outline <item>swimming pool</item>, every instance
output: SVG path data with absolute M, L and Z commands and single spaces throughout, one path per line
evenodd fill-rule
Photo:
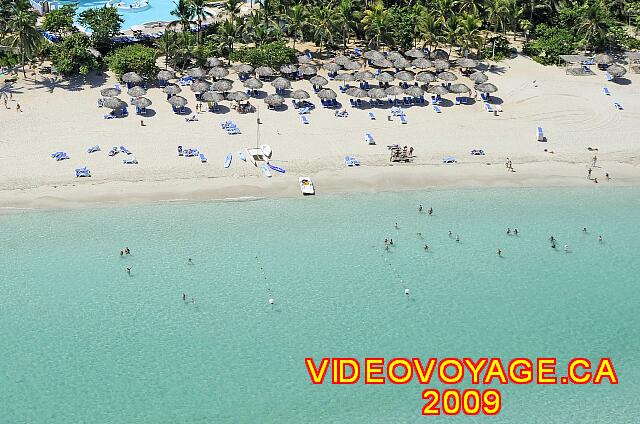
M 123 17 L 124 21 L 122 28 L 124 30 L 129 29 L 133 26 L 156 21 L 171 21 L 175 18 L 169 13 L 176 7 L 174 2 L 170 0 L 150 0 L 145 4 L 145 0 L 113 0 L 112 5 L 117 6 L 119 2 L 123 4 L 118 8 L 119 14 Z M 109 2 L 101 0 L 79 0 L 73 1 L 63 0 L 59 0 L 53 3 L 59 5 L 74 3 L 78 3 L 78 12 L 88 9 L 102 7 Z M 137 3 L 140 7 L 135 7 Z

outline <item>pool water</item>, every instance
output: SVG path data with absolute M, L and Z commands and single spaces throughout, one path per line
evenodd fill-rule
M 157 21 L 171 21 L 175 19 L 170 13 L 176 6 L 174 2 L 170 0 L 149 0 L 148 7 L 137 9 L 117 9 L 123 18 L 124 22 L 121 29 L 125 30 L 137 25 L 142 25 L 146 23 Z M 85 0 L 71 1 L 62 0 L 54 3 L 61 4 L 79 3 L 78 12 L 91 8 L 103 7 L 108 2 L 100 0 Z M 136 3 L 136 0 L 120 0 L 127 5 Z M 114 0 L 115 3 L 120 2 Z M 142 0 L 138 1 L 142 4 Z

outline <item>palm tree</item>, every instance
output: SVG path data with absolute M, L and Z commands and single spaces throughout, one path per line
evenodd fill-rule
M 164 56 L 165 60 L 165 69 L 167 69 L 169 60 L 174 54 L 177 48 L 178 44 L 178 36 L 175 31 L 167 30 L 161 37 L 157 39 L 156 44 L 159 51 Z
M 418 28 L 419 36 L 423 42 L 423 47 L 427 45 L 431 48 L 437 48 L 438 42 L 440 38 L 441 26 L 442 20 L 436 17 L 432 14 L 426 11 L 418 17 Z
M 319 54 L 321 54 L 323 46 L 333 44 L 333 39 L 335 31 L 336 15 L 334 10 L 328 5 L 314 6 L 310 11 L 309 20 L 309 25 L 312 30 L 312 36 L 314 41 L 319 47 Z
M 384 6 L 381 0 L 378 0 L 368 9 L 364 11 L 364 16 L 362 20 L 363 28 L 369 39 L 369 44 L 376 48 L 383 42 L 390 23 L 390 16 L 388 11 Z
M 459 11 L 477 15 L 478 15 L 482 9 L 483 4 L 482 0 L 459 0 L 456 2 L 459 7 Z
M 243 3 L 243 0 L 226 0 L 226 1 L 223 6 L 223 9 L 227 15 L 234 19 L 237 18 L 240 13 L 241 7 Z
M 17 51 L 23 71 L 23 74 L 26 78 L 26 68 L 25 70 L 26 61 L 32 59 L 43 40 L 43 35 L 36 29 L 37 16 L 27 0 L 16 0 L 11 9 L 11 13 L 7 22 L 5 31 L 7 35 L 5 41 L 8 47 Z
M 222 22 L 219 26 L 214 38 L 220 45 L 220 49 L 223 54 L 226 53 L 230 55 L 234 50 L 234 45 L 236 41 L 240 38 L 241 34 L 240 27 L 235 19 L 228 18 Z
M 337 24 L 340 28 L 343 42 L 343 51 L 346 51 L 350 36 L 357 21 L 360 19 L 361 13 L 354 9 L 353 0 L 340 0 L 335 11 L 337 20 Z
M 498 26 L 504 28 L 505 23 L 505 19 L 509 11 L 509 4 L 506 2 L 509 0 L 488 0 L 488 2 L 486 10 L 487 20 L 489 24 L 493 24 L 493 29 L 492 31 L 493 35 L 492 60 L 495 55 L 495 45 L 496 39 L 495 35 L 498 30 Z M 485 44 L 488 36 L 488 31 L 485 35 L 484 45 Z
M 213 16 L 213 14 L 206 9 L 212 6 L 212 0 L 190 0 L 192 5 L 197 24 L 197 40 L 199 45 L 201 42 L 201 35 L 202 21 Z
M 459 29 L 459 20 L 452 16 L 442 22 L 442 39 L 450 46 L 449 51 L 450 55 L 453 46 L 457 44 L 458 39 L 460 30 Z
M 464 13 L 458 20 L 458 25 L 459 40 L 465 56 L 467 51 L 472 48 L 476 48 L 479 49 L 480 39 L 481 41 L 480 29 L 482 25 L 482 21 L 476 15 L 469 13 Z
M 307 24 L 307 18 L 308 14 L 305 6 L 301 4 L 297 4 L 290 8 L 286 16 L 287 26 L 287 31 L 288 35 L 292 38 L 293 42 L 293 47 L 295 50 L 295 44 L 298 38 L 302 38 L 303 34 L 303 31 Z
M 190 0 L 178 0 L 177 4 L 174 2 L 176 8 L 170 12 L 171 15 L 176 17 L 177 19 L 171 22 L 168 26 L 168 28 L 172 28 L 178 25 L 180 25 L 184 38 L 185 46 L 189 46 L 188 45 L 189 38 L 187 32 L 193 22 L 193 18 L 195 17 L 195 10 Z
M 608 36 L 611 20 L 611 16 L 602 1 L 596 1 L 592 3 L 586 3 L 581 7 L 576 30 L 584 38 L 587 47 L 594 48 L 602 47 Z

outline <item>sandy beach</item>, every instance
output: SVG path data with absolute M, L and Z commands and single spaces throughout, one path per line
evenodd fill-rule
M 101 89 L 116 84 L 114 76 L 54 81 L 42 76 L 23 78 L 5 89 L 14 94 L 8 110 L 0 104 L 0 208 L 6 210 L 89 206 L 99 204 L 184 200 L 203 200 L 248 197 L 299 196 L 298 176 L 311 176 L 318 194 L 454 187 L 511 186 L 596 186 L 587 176 L 594 153 L 599 158 L 591 176 L 598 179 L 598 187 L 640 184 L 640 147 L 637 142 L 640 104 L 639 75 L 629 74 L 619 83 L 605 81 L 604 71 L 596 71 L 596 76 L 567 76 L 562 68 L 541 66 L 524 56 L 498 63 L 486 73 L 499 90 L 493 100 L 504 110 L 496 116 L 487 112 L 481 100 L 469 105 L 454 105 L 451 93 L 437 115 L 430 105 L 406 107 L 407 125 L 402 125 L 397 118 L 388 121 L 389 108 L 350 108 L 348 95 L 338 93 L 338 100 L 349 113 L 347 118 L 337 118 L 332 109 L 323 109 L 308 80 L 293 82 L 293 89 L 307 89 L 317 107 L 308 115 L 309 125 L 303 125 L 289 98 L 281 110 L 268 110 L 261 99 L 250 100 L 260 110 L 260 144 L 269 144 L 273 150 L 272 163 L 288 170 L 267 180 L 259 169 L 236 158 L 236 151 L 256 145 L 257 113 L 241 114 L 228 109 L 229 102 L 223 102 L 219 113 L 198 113 L 198 122 L 185 122 L 185 117 L 195 114 L 196 100 L 187 86 L 182 88 L 192 110 L 185 115 L 175 115 L 160 88 L 151 87 L 146 97 L 154 101 L 143 127 L 131 108 L 129 117 L 107 120 L 102 116 L 109 111 L 95 106 Z M 387 145 L 414 146 L 416 158 L 411 164 L 390 164 Z M 126 145 L 140 163 L 124 166 L 122 153 L 112 158 L 106 154 L 112 146 Z M 210 161 L 204 165 L 196 158 L 178 157 L 176 146 L 199 149 Z M 220 128 L 221 121 L 234 120 L 243 134 L 229 135 Z M 348 169 L 343 162 L 344 155 L 356 156 L 363 166 Z M 59 149 L 68 153 L 71 159 L 56 163 L 49 155 Z M 76 178 L 73 169 L 86 166 L 91 170 L 92 178 Z M 548 142 L 536 142 L 535 131 L 541 125 Z M 230 169 L 222 168 L 226 153 L 235 154 Z M 377 144 L 371 147 L 363 140 L 366 132 L 373 134 Z M 441 164 L 444 156 L 456 156 L 457 164 Z M 102 152 L 87 154 L 87 147 L 101 145 Z M 515 172 L 506 172 L 505 159 L 511 158 Z M 470 156 L 471 149 L 484 149 L 486 156 Z M 276 90 L 266 81 L 263 90 L 270 94 Z M 233 72 L 234 90 L 243 89 Z M 331 80 L 328 86 L 338 92 L 338 83 Z M 624 105 L 624 111 L 614 108 L 614 101 Z M 609 96 L 602 94 L 605 85 L 613 93 Z M 368 112 L 375 112 L 376 121 L 369 120 Z M 459 74 L 459 82 L 473 85 Z M 23 112 L 15 111 L 18 102 Z

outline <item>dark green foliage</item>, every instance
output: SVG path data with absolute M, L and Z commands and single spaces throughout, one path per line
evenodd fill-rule
M 544 64 L 558 64 L 559 55 L 564 54 L 572 54 L 577 50 L 579 43 L 579 39 L 573 30 L 557 27 L 551 27 L 545 24 L 539 24 L 535 30 L 535 39 L 525 45 L 523 52 L 528 55 L 532 56 L 537 62 Z
M 68 33 L 77 31 L 74 25 L 74 20 L 77 8 L 77 4 L 67 4 L 69 5 L 64 5 L 60 8 L 49 12 L 45 15 L 42 24 L 43 30 L 51 32 L 55 34 L 61 35 Z
M 276 68 L 282 65 L 296 62 L 296 54 L 295 50 L 287 46 L 285 41 L 277 41 L 258 47 L 250 47 L 252 48 L 243 47 L 231 53 L 230 57 L 232 61 L 236 61 L 250 64 L 255 67 L 260 66 L 270 66 Z
M 104 53 L 111 47 L 111 38 L 120 32 L 123 21 L 116 8 L 106 6 L 101 8 L 93 8 L 82 11 L 79 17 L 79 23 L 92 31 L 91 38 L 94 47 Z
M 99 65 L 98 59 L 90 52 L 91 42 L 90 38 L 82 33 L 76 33 L 69 36 L 65 37 L 61 44 L 56 46 L 51 46 L 51 59 L 52 63 L 61 74 L 67 75 L 79 73 L 85 75 L 91 71 L 97 69 Z
M 106 57 L 106 62 L 110 70 L 114 72 L 119 77 L 128 72 L 135 72 L 144 77 L 150 78 L 154 78 L 158 71 L 156 64 L 157 51 L 152 48 L 137 44 L 132 44 L 113 51 Z

